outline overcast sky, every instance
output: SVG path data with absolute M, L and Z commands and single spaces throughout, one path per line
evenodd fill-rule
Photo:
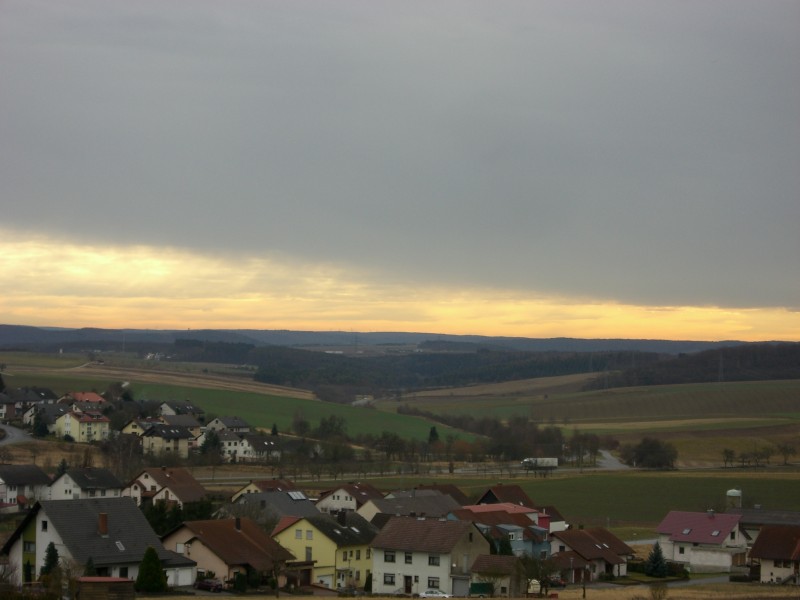
M 0 5 L 0 260 L 6 264 L 0 322 L 66 326 L 227 327 L 384 329 L 539 336 L 800 339 L 800 4 L 795 0 L 642 1 L 500 1 L 106 0 L 3 0 Z

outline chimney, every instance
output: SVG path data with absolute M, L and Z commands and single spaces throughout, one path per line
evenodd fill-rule
M 715 513 L 714 509 L 708 509 L 707 512 L 708 517 L 712 519 L 715 517 Z
M 241 522 L 240 517 L 236 517 L 235 520 L 235 527 L 236 531 L 241 531 Z
M 98 532 L 101 537 L 108 537 L 108 517 L 107 513 L 102 512 L 98 514 Z

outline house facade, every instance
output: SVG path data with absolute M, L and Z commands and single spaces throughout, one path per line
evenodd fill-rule
M 16 512 L 32 505 L 38 500 L 49 498 L 49 490 L 50 478 L 42 469 L 35 465 L 0 465 L 0 512 Z
M 363 588 L 366 578 L 371 573 L 372 564 L 370 544 L 378 532 L 377 528 L 366 521 L 354 512 L 339 512 L 335 517 L 327 514 L 301 518 L 283 518 L 272 532 L 273 538 L 284 547 L 291 551 L 297 558 L 306 562 L 313 562 L 312 582 L 333 589 L 347 587 Z
M 568 582 L 595 581 L 603 574 L 621 578 L 627 575 L 627 563 L 635 554 L 634 550 L 604 528 L 590 528 L 588 529 L 576 529 L 556 532 L 551 535 L 551 557 L 560 570 L 566 573 Z
M 53 481 L 49 487 L 49 500 L 63 500 L 82 499 L 98 497 L 121 497 L 124 485 L 108 469 L 92 467 L 88 468 L 71 468 Z
M 789 583 L 800 584 L 800 526 L 794 525 L 769 525 L 762 528 L 750 552 L 750 558 L 760 569 L 759 578 L 761 583 L 775 583 L 784 584 Z
M 142 444 L 143 453 L 155 455 L 164 454 L 174 455 L 184 458 L 188 458 L 189 454 L 190 443 L 195 440 L 190 430 L 184 427 L 159 424 L 154 424 L 142 433 L 140 437 Z
M 38 502 L 28 514 L 3 547 L 0 553 L 7 556 L 12 569 L 12 582 L 18 585 L 36 580 L 44 564 L 47 546 L 52 542 L 57 550 L 61 561 L 70 561 L 79 566 L 84 565 L 91 559 L 99 575 L 135 579 L 144 554 L 149 546 L 155 548 L 171 586 L 191 585 L 195 579 L 196 567 L 194 562 L 165 549 L 142 513 L 129 498 L 96 498 L 85 500 L 49 500 Z
M 720 513 L 710 510 L 706 512 L 694 512 L 672 511 L 664 518 L 657 528 L 659 536 L 658 540 L 666 560 L 682 564 L 692 571 L 709 572 L 729 572 L 736 566 L 745 566 L 747 550 L 747 540 L 740 528 L 741 514 Z
M 144 468 L 122 491 L 122 496 L 133 498 L 137 506 L 147 502 L 156 502 L 163 501 L 169 503 L 174 503 L 181 507 L 186 503 L 200 501 L 206 498 L 207 492 L 203 486 L 185 468 Z
M 102 441 L 108 439 L 110 430 L 110 420 L 100 412 L 94 411 L 88 411 L 79 413 L 71 411 L 61 415 L 55 419 L 54 428 L 54 432 L 57 437 L 62 438 L 69 435 L 75 442 L 84 443 L 98 441 Z
M 490 554 L 490 544 L 471 522 L 412 518 L 408 517 L 394 517 L 387 522 L 372 543 L 372 557 L 373 593 L 378 595 L 405 594 L 418 594 L 428 589 L 437 589 L 455 596 L 464 596 L 468 594 L 471 575 L 471 567 L 479 555 Z
M 232 584 L 238 574 L 248 575 L 255 571 L 266 578 L 272 575 L 278 576 L 280 586 L 286 581 L 282 579 L 286 562 L 294 558 L 292 554 L 271 538 L 259 525 L 247 518 L 234 518 L 197 521 L 187 521 L 161 538 L 165 547 L 196 562 L 198 571 L 204 573 L 213 572 L 217 578 Z
M 383 494 L 373 486 L 365 483 L 357 482 L 359 483 L 348 483 L 334 489 L 326 491 L 321 494 L 316 504 L 319 511 L 327 513 L 337 513 L 343 510 L 348 511 L 355 511 L 362 507 L 365 503 L 371 500 L 383 498 Z

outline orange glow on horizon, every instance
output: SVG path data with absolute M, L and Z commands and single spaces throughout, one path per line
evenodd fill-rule
M 2 323 L 39 326 L 159 329 L 264 329 L 369 331 L 394 331 L 517 337 L 632 338 L 699 340 L 800 341 L 800 312 L 779 308 L 737 308 L 674 306 L 638 306 L 609 302 L 538 296 L 529 292 L 516 290 L 424 288 L 399 282 L 389 284 L 370 279 L 368 274 L 327 264 L 301 264 L 262 258 L 242 260 L 203 256 L 173 249 L 88 247 L 38 240 L 5 239 L 0 244 L 5 284 L 0 303 Z

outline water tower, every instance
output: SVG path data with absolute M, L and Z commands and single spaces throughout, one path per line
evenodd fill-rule
M 728 508 L 742 508 L 742 493 L 741 489 L 734 488 L 727 491 L 726 496 L 727 502 L 726 504 Z

